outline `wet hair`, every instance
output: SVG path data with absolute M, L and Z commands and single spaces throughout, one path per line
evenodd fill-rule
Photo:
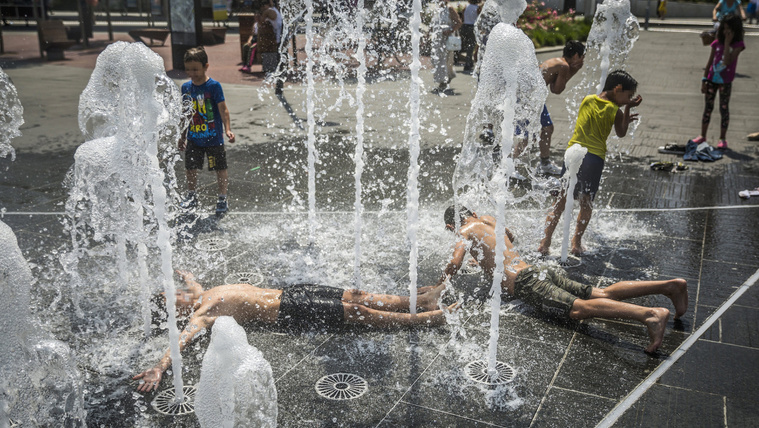
M 612 90 L 619 85 L 621 85 L 623 90 L 630 90 L 635 91 L 637 88 L 638 82 L 628 73 L 622 70 L 615 70 L 610 72 L 604 84 L 603 91 L 607 91 Z
M 581 41 L 574 40 L 567 41 L 563 50 L 563 58 L 570 58 L 577 54 L 582 57 L 585 52 L 585 47 Z
M 450 205 L 445 211 L 444 216 L 444 220 L 446 225 L 450 225 L 455 227 L 455 214 L 456 210 L 455 205 Z M 472 212 L 467 208 L 461 205 L 458 212 L 460 221 L 461 222 L 472 216 Z
M 738 42 L 743 41 L 744 37 L 744 31 L 743 24 L 742 20 L 739 15 L 733 14 L 729 14 L 724 17 L 719 26 L 717 33 L 717 38 L 720 44 L 724 45 L 725 41 L 724 29 L 726 26 L 730 27 L 734 34 L 733 42 Z
M 190 62 L 198 62 L 204 65 L 208 63 L 208 56 L 203 46 L 197 46 L 199 47 L 194 47 L 187 50 L 184 55 L 183 59 L 185 63 Z

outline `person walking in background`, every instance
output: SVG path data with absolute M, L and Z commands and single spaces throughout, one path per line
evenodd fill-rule
M 750 1 L 746 8 L 746 13 L 748 20 L 748 24 L 753 24 L 751 23 L 756 19 L 759 24 L 759 19 L 757 18 L 757 14 L 759 7 L 759 0 L 750 0 Z
M 208 77 L 206 73 L 209 67 L 208 57 L 203 47 L 196 47 L 188 50 L 184 56 L 185 70 L 191 80 L 183 84 L 181 88 L 182 95 L 192 101 L 193 109 L 192 120 L 186 134 L 179 140 L 179 151 L 185 151 L 185 163 L 188 192 L 181 206 L 184 210 L 192 210 L 199 206 L 196 193 L 198 172 L 203 167 L 204 157 L 208 157 L 208 169 L 217 173 L 218 199 L 216 206 L 216 216 L 221 219 L 228 211 L 227 193 L 228 181 L 226 154 L 224 146 L 224 136 L 228 137 L 230 144 L 236 140 L 231 128 L 229 111 L 226 105 L 222 88 L 220 83 Z
M 474 50 L 476 45 L 476 41 L 474 31 L 474 25 L 481 8 L 478 4 L 479 0 L 469 0 L 469 3 L 464 10 L 463 17 L 463 23 L 461 28 L 462 48 L 462 52 L 466 57 L 465 63 L 463 71 L 466 73 L 472 73 L 474 66 Z
M 746 20 L 746 16 L 741 4 L 741 0 L 720 0 L 717 4 L 713 10 L 713 15 L 712 17 L 713 21 L 718 23 L 723 21 L 728 15 L 736 15 L 740 16 L 741 20 Z
M 434 66 L 434 72 L 433 79 L 439 86 L 432 91 L 435 93 L 443 93 L 447 89 L 450 82 L 456 75 L 453 69 L 454 56 L 454 52 L 447 49 L 447 43 L 448 37 L 460 29 L 462 23 L 458 14 L 452 7 L 448 6 L 448 0 L 439 0 L 440 9 L 433 19 L 432 26 L 432 59 Z
M 741 17 L 734 14 L 724 18 L 717 32 L 717 38 L 711 45 L 711 51 L 702 80 L 701 91 L 705 96 L 705 107 L 702 117 L 701 135 L 691 141 L 697 144 L 705 142 L 717 92 L 719 92 L 719 109 L 721 117 L 720 137 L 717 148 L 723 150 L 729 148 L 726 139 L 726 135 L 729 123 L 729 104 L 732 86 L 736 71 L 738 56 L 746 48 L 743 39 L 744 32 Z
M 267 79 L 272 76 L 276 79 L 275 88 L 275 93 L 278 95 L 282 93 L 283 85 L 283 80 L 276 75 L 280 62 L 280 57 L 279 50 L 281 39 L 283 24 L 283 18 L 276 6 L 275 0 L 268 0 L 262 6 L 260 15 L 258 17 L 258 40 L 256 48 L 260 53 L 263 71 Z

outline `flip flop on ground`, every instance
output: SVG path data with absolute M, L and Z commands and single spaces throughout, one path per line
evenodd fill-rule
M 756 188 L 751 190 L 744 190 L 739 192 L 739 196 L 742 198 L 747 199 L 751 197 L 752 196 L 759 196 L 759 187 Z

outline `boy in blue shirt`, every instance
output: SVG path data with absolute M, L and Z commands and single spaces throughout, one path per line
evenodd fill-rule
M 235 137 L 230 128 L 230 117 L 220 83 L 206 76 L 209 65 L 207 54 L 202 46 L 187 50 L 184 56 L 185 70 L 191 80 L 181 85 L 182 96 L 191 99 L 193 107 L 193 117 L 185 137 L 179 140 L 179 151 L 186 151 L 185 159 L 188 193 L 181 205 L 183 209 L 195 209 L 198 204 L 196 193 L 198 171 L 203 167 L 204 157 L 208 157 L 208 170 L 217 172 L 217 179 L 219 196 L 216 207 L 216 216 L 222 218 L 228 211 L 227 193 L 228 181 L 226 155 L 224 144 L 224 133 L 231 143 L 235 142 Z

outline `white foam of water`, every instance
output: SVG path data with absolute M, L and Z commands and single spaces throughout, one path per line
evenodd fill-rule
M 359 33 L 357 50 L 355 56 L 359 63 L 357 72 L 358 80 L 356 91 L 356 100 L 357 104 L 356 115 L 356 145 L 354 155 L 355 171 L 354 175 L 355 189 L 355 199 L 354 206 L 355 212 L 354 241 L 355 245 L 354 258 L 354 283 L 357 288 L 361 286 L 360 262 L 361 258 L 362 222 L 363 208 L 361 179 L 365 163 L 364 158 L 364 103 L 363 99 L 366 88 L 366 74 L 367 70 L 365 53 L 366 45 L 366 36 L 363 31 L 364 23 L 364 0 L 359 0 L 357 7 L 358 11 L 356 25 Z
M 33 278 L 29 267 L 21 253 L 14 233 L 6 224 L 0 221 L 0 291 L 4 297 L 0 301 L 0 336 L 3 342 L 0 348 L 0 424 L 7 426 L 10 417 L 24 425 L 47 426 L 61 426 L 64 422 L 72 425 L 83 422 L 86 416 L 83 406 L 82 378 L 75 364 L 76 359 L 68 345 L 55 339 L 32 318 L 30 312 L 30 295 Z
M 409 295 L 410 313 L 416 314 L 417 284 L 418 243 L 417 234 L 419 226 L 419 191 L 418 186 L 419 164 L 418 159 L 420 151 L 420 89 L 422 85 L 419 73 L 421 67 L 419 46 L 420 42 L 421 0 L 413 0 L 413 14 L 411 22 L 412 32 L 412 47 L 411 80 L 409 96 L 410 114 L 409 146 L 410 162 L 408 173 L 407 194 L 407 242 L 409 246 Z
M 179 352 L 175 308 L 175 291 L 172 274 L 172 250 L 170 242 L 172 232 L 168 226 L 168 203 L 176 196 L 173 164 L 176 160 L 176 144 L 181 133 L 186 127 L 188 103 L 182 101 L 178 88 L 165 73 L 162 59 L 142 43 L 117 42 L 107 47 L 100 55 L 89 82 L 80 98 L 79 113 L 80 128 L 87 141 L 75 153 L 75 165 L 70 174 L 70 194 L 66 205 L 74 249 L 61 260 L 75 287 L 93 286 L 80 276 L 78 265 L 91 254 L 88 249 L 95 243 L 107 248 L 114 246 L 115 264 L 118 268 L 118 286 L 127 287 L 130 271 L 137 271 L 141 282 L 144 331 L 149 331 L 147 307 L 151 286 L 148 282 L 146 258 L 155 256 L 160 262 L 160 281 L 166 291 L 176 395 L 181 398 L 181 356 Z M 131 248 L 136 248 L 140 261 L 132 269 L 129 254 Z M 78 309 L 79 303 L 75 292 L 75 303 Z M 78 314 L 84 316 L 80 308 Z
M 582 72 L 582 78 L 579 83 L 570 89 L 566 97 L 567 109 L 571 126 L 575 125 L 579 105 L 583 98 L 588 94 L 601 92 L 609 70 L 625 69 L 625 63 L 639 35 L 640 28 L 637 19 L 630 11 L 630 0 L 606 0 L 598 6 L 586 44 L 586 55 Z
M 11 156 L 11 160 L 15 160 L 15 151 L 10 143 L 11 139 L 21 135 L 19 128 L 24 123 L 23 118 L 23 107 L 20 102 L 17 91 L 7 74 L 0 67 L 0 158 L 5 158 L 9 153 Z
M 573 217 L 574 197 L 574 189 L 577 182 L 577 174 L 584 158 L 589 150 L 579 144 L 574 144 L 567 149 L 564 156 L 564 160 L 569 177 L 569 186 L 566 195 L 566 199 L 563 228 L 563 235 L 561 257 L 562 262 L 566 262 L 568 255 L 569 233 Z
M 232 317 L 222 316 L 217 319 L 213 326 L 210 343 L 204 356 L 195 401 L 195 412 L 202 427 L 214 428 L 219 427 L 230 428 L 239 426 L 262 427 L 275 427 L 277 423 L 277 393 L 271 367 L 258 349 L 248 343 L 246 332 Z

